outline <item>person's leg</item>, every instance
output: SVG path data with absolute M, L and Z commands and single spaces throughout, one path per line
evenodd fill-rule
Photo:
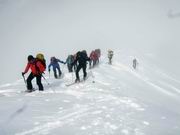
M 70 73 L 71 71 L 70 64 L 67 64 L 68 70 Z
M 109 64 L 112 64 L 112 57 L 110 57 L 109 60 Z
M 57 68 L 53 67 L 54 77 L 57 78 L 57 74 L 56 69 Z
M 93 68 L 95 66 L 96 62 L 96 60 L 93 60 Z
M 73 72 L 73 67 L 70 63 L 69 68 L 70 68 L 70 72 Z
M 97 59 L 97 64 L 99 64 L 99 56 Z
M 109 65 L 111 62 L 111 60 L 109 56 L 108 60 L 109 58 Z
M 90 60 L 89 63 L 89 69 L 91 69 L 92 60 Z
M 83 67 L 83 78 L 85 81 L 87 74 L 86 69 L 86 65 L 83 65 L 82 69 Z
M 78 66 L 76 72 L 76 82 L 79 81 L 80 81 L 79 74 L 79 72 L 82 67 L 79 65 Z
M 69 66 L 69 72 L 73 72 L 73 67 L 70 63 Z
M 76 72 L 77 68 L 77 63 L 75 63 L 74 66 L 74 72 Z
M 70 68 L 68 67 L 70 67 L 68 63 L 67 66 L 68 72 L 70 72 Z
M 27 79 L 27 88 L 28 90 L 32 90 L 33 89 L 32 82 L 31 82 L 35 76 L 34 77 L 33 73 L 30 73 L 30 74 Z
M 44 90 L 43 86 L 41 82 L 42 75 L 37 75 L 36 78 L 36 82 L 39 88 L 39 91 L 43 91 Z
M 72 65 L 71 64 L 67 64 L 68 70 L 69 72 L 73 72 L 72 69 Z
M 57 67 L 58 72 L 59 76 L 59 78 L 62 74 L 61 69 L 60 71 L 60 67 Z

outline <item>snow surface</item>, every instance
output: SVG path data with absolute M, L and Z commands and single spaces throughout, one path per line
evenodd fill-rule
M 152 55 L 139 53 L 128 51 L 120 51 L 116 50 L 112 65 L 108 65 L 106 55 L 102 56 L 99 66 L 98 66 L 91 70 L 88 69 L 89 77 L 87 81 L 67 87 L 65 84 L 67 84 L 75 80 L 75 75 L 71 73 L 68 73 L 66 67 L 62 67 L 65 76 L 61 79 L 55 80 L 51 74 L 50 78 L 46 72 L 46 78 L 50 85 L 49 85 L 43 80 L 45 91 L 43 92 L 36 91 L 31 93 L 24 93 L 25 87 L 23 79 L 17 81 L 13 83 L 6 84 L 0 86 L 0 135 L 179 135 L 180 131 L 180 81 L 173 78 L 154 65 L 150 59 Z M 136 55 L 139 63 L 136 71 L 132 67 L 132 61 L 133 57 L 131 54 Z M 34 81 L 33 85 L 37 88 Z

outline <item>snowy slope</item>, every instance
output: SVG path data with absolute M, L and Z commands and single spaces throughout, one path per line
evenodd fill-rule
M 22 92 L 25 88 L 23 80 L 19 80 L 14 83 L 0 86 L 0 134 L 3 135 L 53 135 L 179 135 L 180 131 L 180 81 L 171 77 L 160 69 L 156 67 L 152 60 L 153 54 L 144 54 L 132 51 L 123 50 L 119 51 L 115 51 L 115 54 L 112 65 L 107 64 L 107 60 L 106 55 L 102 57 L 99 66 L 91 70 L 88 70 L 89 76 L 87 81 L 67 87 L 64 85 L 71 82 L 75 79 L 75 75 L 68 73 L 66 69 L 62 67 L 65 73 L 63 79 L 55 80 L 52 75 L 49 79 L 48 73 L 46 77 L 50 85 L 49 85 L 43 80 L 45 91 L 41 92 L 37 91 L 32 93 L 24 93 Z M 132 67 L 132 59 L 135 55 L 139 62 L 138 69 L 134 70 Z

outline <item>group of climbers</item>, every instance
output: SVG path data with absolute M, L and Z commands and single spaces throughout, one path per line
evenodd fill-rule
M 88 61 L 92 60 L 88 57 L 86 50 L 82 50 L 84 51 L 78 51 L 76 54 L 72 55 L 68 55 L 68 57 L 65 62 L 55 57 L 54 56 L 50 58 L 50 63 L 48 66 L 48 70 L 50 74 L 51 69 L 51 65 L 53 68 L 54 76 L 56 79 L 61 77 L 62 74 L 59 63 L 66 64 L 67 64 L 68 70 L 69 72 L 73 72 L 74 69 L 76 75 L 76 79 L 75 82 L 79 82 L 80 80 L 79 76 L 79 72 L 82 68 L 83 70 L 83 79 L 85 80 L 87 76 L 86 67 L 87 69 L 87 61 Z M 24 79 L 26 82 L 27 87 L 27 91 L 29 92 L 33 91 L 32 81 L 35 77 L 36 78 L 36 82 L 38 86 L 40 91 L 43 91 L 44 89 L 41 80 L 43 76 L 44 78 L 43 74 L 46 68 L 46 62 L 44 58 L 44 55 L 40 53 L 41 54 L 37 54 L 35 58 L 31 55 L 29 55 L 27 59 L 28 61 L 27 65 L 23 73 L 22 74 L 23 78 L 25 73 L 26 74 L 31 68 L 31 72 L 26 80 Z M 99 60 L 100 55 L 98 52 L 98 62 Z M 100 52 L 100 48 L 98 51 Z
M 59 63 L 66 64 L 69 72 L 73 72 L 74 70 L 76 77 L 75 82 L 80 82 L 79 72 L 82 68 L 83 72 L 83 79 L 85 80 L 87 76 L 87 71 L 86 73 L 87 66 L 87 62 L 89 62 L 89 68 L 91 68 L 95 66 L 95 65 L 99 63 L 99 59 L 101 55 L 101 50 L 99 49 L 95 49 L 90 53 L 89 58 L 86 51 L 87 50 L 79 51 L 73 55 L 68 55 L 68 56 L 65 62 L 55 57 L 54 56 L 50 58 L 50 65 L 49 63 L 48 68 L 49 74 L 51 70 L 51 66 L 53 67 L 54 77 L 57 79 L 61 77 L 62 73 Z M 27 73 L 30 68 L 31 70 L 31 72 L 28 77 L 26 81 L 24 77 L 27 87 L 27 89 L 29 92 L 33 91 L 32 81 L 35 77 L 36 78 L 36 82 L 38 86 L 40 91 L 42 91 L 44 90 L 43 86 L 41 82 L 42 77 L 44 77 L 43 74 L 46 68 L 46 59 L 45 61 L 44 56 L 41 52 L 34 57 L 31 55 L 29 55 L 27 59 L 28 61 L 28 62 L 24 71 L 23 73 L 22 71 L 23 78 L 25 73 Z M 112 64 L 113 51 L 109 49 L 108 52 L 109 65 L 110 64 Z M 137 65 L 137 61 L 135 58 L 133 61 L 133 67 L 135 70 Z
M 108 62 L 111 66 L 112 63 L 112 60 L 114 53 L 110 48 L 108 51 L 107 57 L 108 55 Z M 136 58 L 134 58 L 132 62 L 132 66 L 135 70 L 137 68 L 138 62 Z

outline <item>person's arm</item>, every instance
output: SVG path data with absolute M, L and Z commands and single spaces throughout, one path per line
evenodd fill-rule
M 65 62 L 60 60 L 61 59 L 57 59 L 57 63 L 58 62 L 65 64 L 67 64 Z
M 67 63 L 68 63 L 69 57 L 67 57 L 66 62 Z
M 90 57 L 87 56 L 87 53 L 86 55 L 85 58 L 86 56 L 86 61 L 90 61 L 91 60 Z
M 25 70 L 24 70 L 23 74 L 27 73 L 30 67 L 30 63 L 27 63 Z

